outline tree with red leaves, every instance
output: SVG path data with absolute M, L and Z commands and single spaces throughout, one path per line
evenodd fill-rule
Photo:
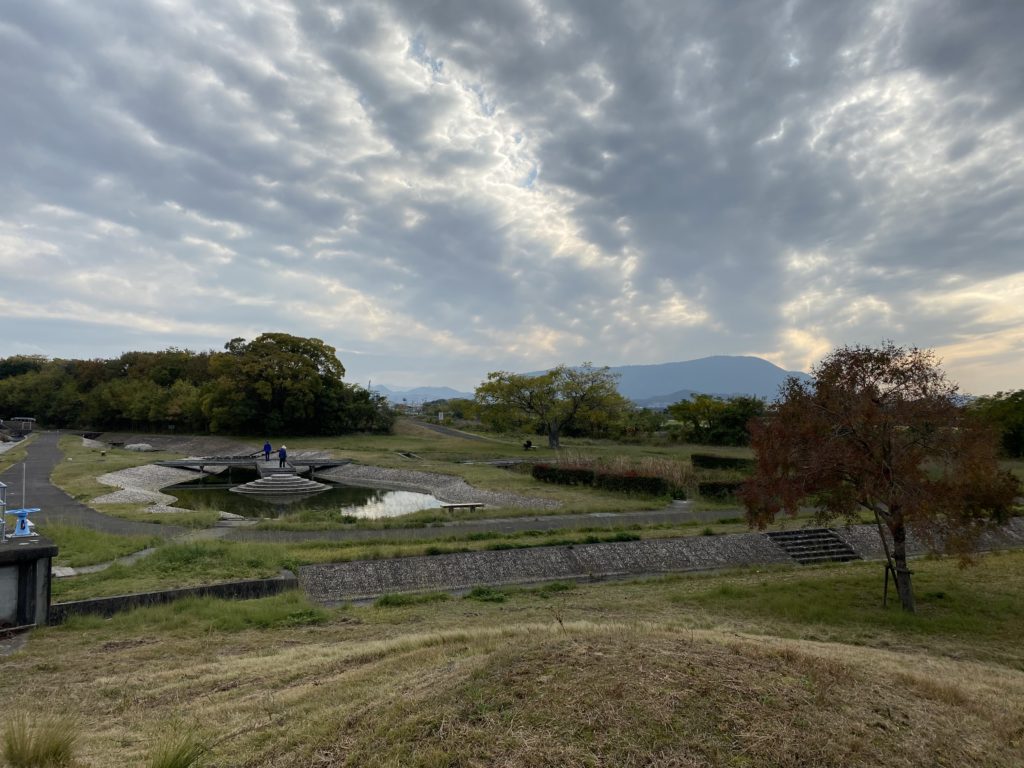
M 878 348 L 856 346 L 837 349 L 814 368 L 812 382 L 790 378 L 766 417 L 751 423 L 751 444 L 758 459 L 755 473 L 741 493 L 750 523 L 764 529 L 783 510 L 794 516 L 800 505 L 815 505 L 821 523 L 840 517 L 852 523 L 863 508 L 874 515 L 903 609 L 915 611 L 911 572 L 907 566 L 907 534 L 910 529 L 936 551 L 955 552 L 966 557 L 985 528 L 1006 519 L 1019 485 L 1011 474 L 998 469 L 996 439 L 965 407 L 956 385 L 947 380 L 932 351 L 899 347 L 890 342 Z

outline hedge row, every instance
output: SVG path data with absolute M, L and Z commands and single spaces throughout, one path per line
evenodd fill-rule
M 715 482 L 702 482 L 698 484 L 698 491 L 701 496 L 708 498 L 718 498 L 723 499 L 735 496 L 735 495 L 745 483 L 737 482 L 713 481 Z
M 569 467 L 547 464 L 534 464 L 532 471 L 533 478 L 541 481 L 567 485 L 594 485 L 595 479 L 595 473 L 592 469 L 577 467 Z
M 729 457 L 711 454 L 702 454 L 696 453 L 691 455 L 691 463 L 694 468 L 711 469 L 722 469 L 753 470 L 755 466 L 755 460 L 746 458 Z
M 663 477 L 644 475 L 634 472 L 617 473 L 607 472 L 596 472 L 590 469 L 577 467 L 569 467 L 547 464 L 534 464 L 532 471 L 533 477 L 538 480 L 560 484 L 595 486 L 604 490 L 655 495 L 667 495 L 670 491 L 669 483 Z
M 595 482 L 596 486 L 605 490 L 617 491 L 631 493 L 640 493 L 658 496 L 667 495 L 670 490 L 668 482 L 663 477 L 642 475 L 632 472 L 628 472 L 621 474 L 603 472 L 596 475 Z

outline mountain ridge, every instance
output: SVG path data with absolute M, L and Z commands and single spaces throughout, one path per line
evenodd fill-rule
M 723 397 L 740 396 L 753 396 L 771 400 L 777 396 L 781 386 L 790 375 L 805 380 L 810 378 L 806 373 L 786 370 L 762 358 L 751 356 L 714 355 L 691 360 L 653 364 L 609 366 L 610 371 L 619 376 L 618 389 L 623 396 L 643 407 L 661 408 L 683 399 L 689 399 L 698 393 Z M 438 399 L 472 398 L 474 394 L 445 386 L 425 386 L 402 389 L 373 385 L 372 390 L 381 393 L 392 402 L 420 403 Z M 534 371 L 524 375 L 539 375 L 547 371 Z

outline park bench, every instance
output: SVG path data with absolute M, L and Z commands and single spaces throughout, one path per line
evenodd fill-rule
M 448 511 L 453 511 L 457 509 L 467 509 L 471 511 L 475 511 L 478 508 L 486 506 L 482 503 L 443 503 L 439 506 Z

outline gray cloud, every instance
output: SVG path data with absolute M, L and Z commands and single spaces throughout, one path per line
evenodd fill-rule
M 0 309 L 8 319 L 0 354 L 34 351 L 89 356 L 172 345 L 206 348 L 271 329 L 321 337 L 338 347 L 354 379 L 472 386 L 491 368 L 534 369 L 560 361 L 655 362 L 719 353 L 762 354 L 789 368 L 805 367 L 834 344 L 896 341 L 938 347 L 953 374 L 976 392 L 1020 386 L 1024 293 L 1024 65 L 1016 38 L 1024 23 L 1020 3 L 924 0 L 863 3 L 758 0 L 736 3 L 513 1 L 499 3 L 299 0 L 279 3 L 121 2 L 93 6 L 23 0 L 0 10 L 0 84 L 6 103 L 0 146 L 6 182 L 0 190 Z

